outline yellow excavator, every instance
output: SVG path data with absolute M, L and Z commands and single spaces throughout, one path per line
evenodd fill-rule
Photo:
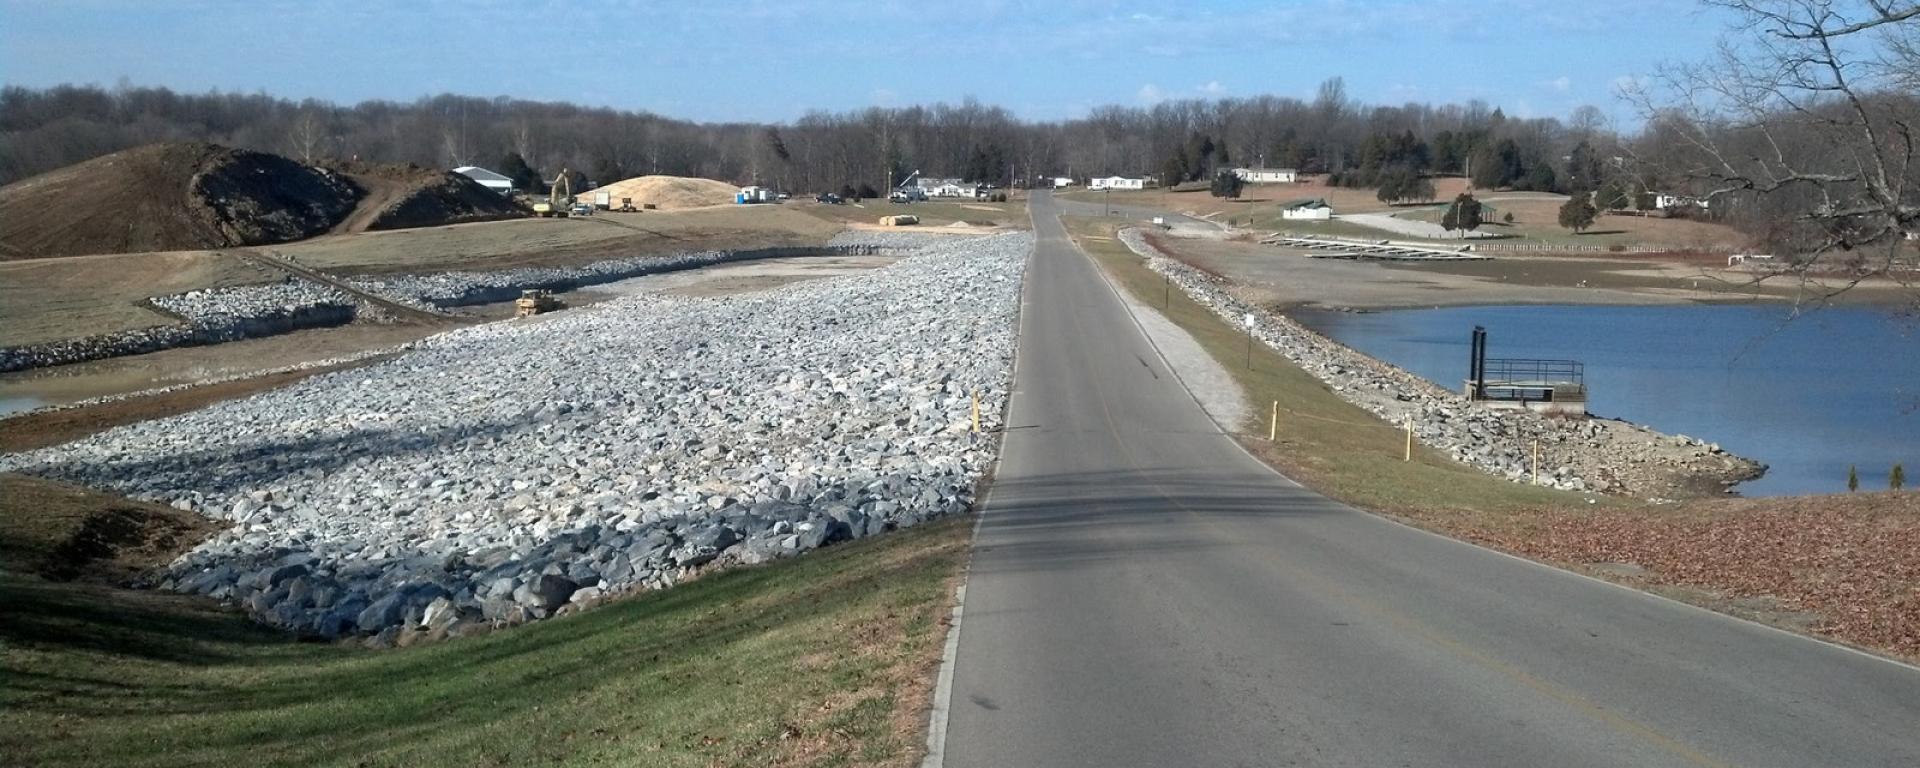
M 567 217 L 574 200 L 570 183 L 570 169 L 563 168 L 555 180 L 549 183 L 550 192 L 547 200 L 535 202 L 533 208 L 535 215 L 541 217 Z

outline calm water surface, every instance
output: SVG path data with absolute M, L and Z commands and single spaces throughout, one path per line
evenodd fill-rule
M 1909 478 L 1920 478 L 1920 330 L 1913 321 L 1866 309 L 1827 309 L 1788 321 L 1784 308 L 1769 306 L 1592 307 L 1550 305 L 1471 307 L 1367 313 L 1299 312 L 1296 319 L 1346 344 L 1457 390 L 1467 376 L 1469 333 L 1476 323 L 1489 329 L 1489 357 L 1573 359 L 1585 362 L 1591 412 L 1703 439 L 1771 465 L 1765 477 L 1739 487 L 1746 495 L 1781 495 L 1845 491 L 1848 466 L 1859 466 L 1862 488 L 1885 488 L 1891 464 L 1903 461 Z

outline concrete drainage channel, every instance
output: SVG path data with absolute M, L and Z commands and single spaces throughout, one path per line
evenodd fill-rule
M 525 289 L 537 288 L 564 291 L 638 277 L 744 261 L 802 256 L 871 254 L 898 247 L 843 234 L 825 246 L 691 252 L 608 260 L 575 267 L 544 267 L 485 272 L 458 272 L 346 280 L 342 285 L 400 306 L 389 308 L 331 285 L 295 275 L 280 283 L 200 290 L 152 299 L 153 307 L 181 319 L 181 324 L 137 329 L 82 338 L 0 348 L 0 373 L 274 335 L 303 329 L 330 327 L 356 322 L 391 322 L 394 313 L 408 307 L 426 311 L 511 300 Z
M 0 468 L 98 486 L 230 521 L 233 526 L 175 562 L 154 585 L 231 601 L 269 623 L 324 637 L 363 636 L 380 646 L 541 618 L 624 591 L 665 588 L 703 569 L 770 560 L 964 511 L 999 449 L 993 434 L 1010 387 L 1020 281 L 1033 240 L 1027 232 L 966 239 L 875 233 L 841 240 L 841 245 L 915 249 L 891 267 L 720 299 L 629 295 L 536 323 L 479 324 L 428 338 L 395 359 L 166 419 L 125 426 L 56 448 L 0 457 Z M 986 423 L 974 433 L 969 420 L 976 394 Z

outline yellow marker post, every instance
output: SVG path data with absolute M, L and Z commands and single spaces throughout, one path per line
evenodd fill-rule
M 1405 434 L 1405 445 L 1403 453 L 1403 462 L 1410 462 L 1412 453 L 1413 443 L 1412 423 L 1410 419 L 1403 423 Z
M 972 432 L 976 434 L 981 433 L 980 418 L 980 405 L 977 390 L 971 394 L 971 418 Z
M 1539 442 L 1537 438 L 1532 442 L 1532 483 L 1538 485 L 1539 465 Z
M 1270 417 L 1270 422 L 1269 441 L 1274 442 L 1277 438 L 1277 416 L 1278 404 L 1276 399 L 1272 404 L 1272 409 Z

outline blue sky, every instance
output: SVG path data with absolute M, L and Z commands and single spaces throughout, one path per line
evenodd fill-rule
M 1564 116 L 1580 104 L 1594 104 L 1630 123 L 1633 113 L 1612 96 L 1618 81 L 1648 72 L 1661 61 L 1698 58 L 1709 52 L 1726 21 L 1685 0 L 1280 0 L 1265 2 L 1104 2 L 735 0 L 728 2 L 409 0 L 368 2 L 159 0 L 0 0 L 0 79 L 10 85 L 130 82 L 196 92 L 218 89 L 351 102 L 372 98 L 405 100 L 440 92 L 579 102 L 703 120 L 791 120 L 811 109 L 838 110 L 977 98 L 1035 120 L 1078 116 L 1101 104 L 1139 105 L 1170 98 L 1273 94 L 1309 98 L 1323 78 L 1344 76 L 1351 96 L 1370 103 L 1443 102 L 1480 98 L 1520 116 Z

